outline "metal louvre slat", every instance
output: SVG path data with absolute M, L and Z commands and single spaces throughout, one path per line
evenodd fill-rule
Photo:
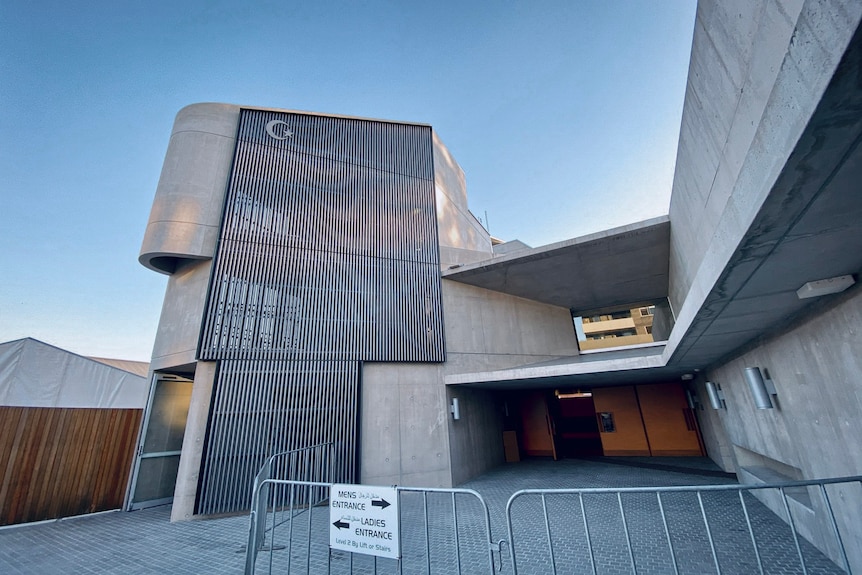
M 203 464 L 197 512 L 211 514 L 240 510 L 249 506 L 251 481 L 260 464 L 273 453 L 329 441 L 336 442 L 338 479 L 354 481 L 360 364 L 364 361 L 443 361 L 442 312 L 431 133 L 428 127 L 292 113 L 242 110 L 239 135 L 201 339 L 200 358 L 219 362 Z M 267 135 L 267 122 L 284 121 L 294 135 L 277 140 Z
M 253 477 L 268 455 L 322 442 L 337 441 L 347 465 L 341 468 L 339 480 L 348 481 L 353 479 L 351 471 L 354 467 L 355 438 L 351 430 L 355 422 L 355 411 L 347 405 L 355 399 L 358 371 L 355 362 L 322 361 L 290 362 L 290 370 L 286 372 L 281 362 L 232 360 L 225 362 L 232 365 L 219 384 L 226 391 L 216 398 L 210 428 L 220 436 L 218 443 L 212 442 L 207 455 L 198 512 L 205 514 L 224 513 L 248 508 Z M 275 394 L 275 390 L 287 390 L 286 394 Z M 333 400 L 342 397 L 349 400 L 345 402 Z

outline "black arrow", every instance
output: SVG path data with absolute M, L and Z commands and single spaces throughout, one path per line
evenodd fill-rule
M 348 528 L 351 526 L 348 522 L 344 522 L 340 520 L 338 520 L 332 524 L 339 529 Z
M 391 505 L 391 504 L 384 499 L 381 498 L 380 500 L 372 500 L 372 503 L 371 503 L 373 507 L 379 507 L 382 509 L 384 509 Z

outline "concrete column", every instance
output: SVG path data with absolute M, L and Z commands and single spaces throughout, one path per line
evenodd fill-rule
M 199 476 L 201 469 L 204 443 L 216 368 L 216 362 L 198 361 L 196 368 L 188 417 L 186 424 L 179 466 L 177 476 L 171 518 L 171 522 L 190 520 L 193 515 Z

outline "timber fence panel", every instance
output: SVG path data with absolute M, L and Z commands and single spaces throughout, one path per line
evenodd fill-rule
M 0 525 L 16 524 L 121 508 L 133 458 L 137 431 L 141 421 L 141 409 L 47 408 L 15 407 L 2 406 L 0 410 L 0 507 Z

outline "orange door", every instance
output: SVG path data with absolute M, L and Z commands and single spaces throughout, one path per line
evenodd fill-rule
M 698 437 L 694 415 L 689 408 L 683 388 L 679 383 L 640 385 L 637 389 L 643 421 L 649 441 L 652 456 L 699 456 L 703 455 Z
M 522 432 L 521 439 L 523 454 L 530 456 L 551 456 L 556 460 L 556 452 L 553 439 L 552 424 L 549 416 L 545 392 L 530 392 L 522 395 L 519 399 Z
M 592 397 L 599 422 L 599 428 L 603 450 L 605 456 L 649 456 L 650 452 L 636 395 L 633 386 L 611 387 L 593 388 Z

